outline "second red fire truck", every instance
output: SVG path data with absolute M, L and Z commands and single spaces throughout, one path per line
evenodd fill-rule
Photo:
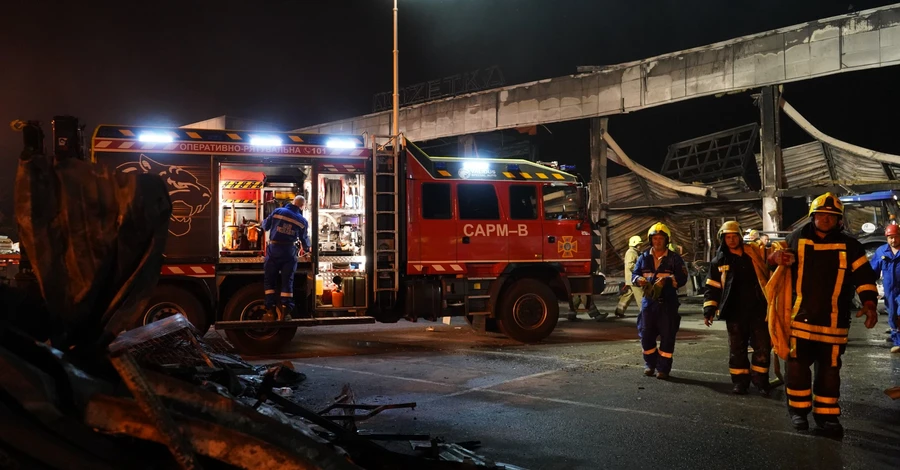
M 433 157 L 400 139 L 334 135 L 121 126 L 99 126 L 92 137 L 92 161 L 116 171 L 158 174 L 168 185 L 173 208 L 162 275 L 144 316 L 144 324 L 180 312 L 202 330 L 214 323 L 243 353 L 275 352 L 292 340 L 298 326 L 395 321 L 401 317 L 436 319 L 447 316 L 463 316 L 479 331 L 499 331 L 520 342 L 537 342 L 548 336 L 557 325 L 560 301 L 570 303 L 573 295 L 589 296 L 603 291 L 604 279 L 597 269 L 597 235 L 587 218 L 585 188 L 572 173 L 523 160 Z M 260 227 L 267 214 L 299 194 L 308 199 L 304 215 L 310 222 L 311 251 L 299 259 L 294 288 L 296 309 L 293 321 L 264 321 L 263 261 L 267 237 Z

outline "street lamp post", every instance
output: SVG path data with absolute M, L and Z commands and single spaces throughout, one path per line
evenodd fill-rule
M 399 78 L 398 57 L 399 53 L 398 48 L 398 8 L 397 4 L 398 0 L 394 0 L 393 15 L 393 103 L 392 126 L 392 136 L 399 136 Z

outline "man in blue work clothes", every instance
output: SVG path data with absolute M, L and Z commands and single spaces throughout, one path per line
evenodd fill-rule
M 276 301 L 278 297 L 276 288 L 280 275 L 281 283 L 281 297 L 284 315 L 283 320 L 290 320 L 294 309 L 293 290 L 293 279 L 297 264 L 298 249 L 296 244 L 299 239 L 302 246 L 302 253 L 309 250 L 308 223 L 301 213 L 305 203 L 305 198 L 301 196 L 296 196 L 293 201 L 280 208 L 275 209 L 264 222 L 263 229 L 269 232 L 268 243 L 264 265 L 264 276 L 265 304 L 267 311 L 267 317 L 273 319 L 277 318 Z
M 668 380 L 672 365 L 676 334 L 680 326 L 679 303 L 677 293 L 677 289 L 686 283 L 688 272 L 682 258 L 679 254 L 669 251 L 667 247 L 671 239 L 671 230 L 661 222 L 656 222 L 647 233 L 652 247 L 640 255 L 632 273 L 633 283 L 643 288 L 644 292 L 638 323 L 639 332 L 645 365 L 644 375 L 664 380 Z M 657 347 L 657 336 L 661 340 Z
M 878 248 L 870 261 L 872 267 L 876 274 L 881 274 L 883 282 L 884 299 L 888 314 L 888 321 L 890 329 L 890 339 L 892 343 L 891 353 L 900 353 L 900 321 L 898 307 L 898 301 L 900 301 L 900 253 L 900 231 L 896 224 L 889 224 L 885 229 L 887 244 Z

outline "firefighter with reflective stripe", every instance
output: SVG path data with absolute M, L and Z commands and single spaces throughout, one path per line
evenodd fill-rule
M 763 292 L 769 276 L 763 248 L 755 243 L 743 243 L 741 226 L 735 221 L 727 221 L 720 228 L 717 236 L 720 242 L 719 250 L 710 265 L 703 309 L 706 326 L 711 326 L 716 316 L 726 321 L 729 345 L 729 369 L 735 394 L 746 394 L 751 382 L 757 387 L 762 395 L 769 396 L 769 373 L 771 343 L 766 321 L 767 303 Z M 748 342 L 753 348 L 752 360 L 748 360 Z
M 297 264 L 298 249 L 297 244 L 299 239 L 304 251 L 309 250 L 308 223 L 302 214 L 302 209 L 306 200 L 301 196 L 296 196 L 293 201 L 280 208 L 275 209 L 264 222 L 263 229 L 269 232 L 268 243 L 264 264 L 264 278 L 265 302 L 268 320 L 277 319 L 276 302 L 279 297 L 277 287 L 280 278 L 280 296 L 283 307 L 283 320 L 290 320 L 294 309 L 293 290 L 293 279 Z
M 887 239 L 887 243 L 876 250 L 870 262 L 875 273 L 881 275 L 883 282 L 885 304 L 887 309 L 892 344 L 891 353 L 900 353 L 900 318 L 897 317 L 900 313 L 900 266 L 900 231 L 896 224 L 889 224 L 885 229 L 885 235 Z
M 809 214 L 810 221 L 787 237 L 788 253 L 778 250 L 768 257 L 770 264 L 792 265 L 791 273 L 795 296 L 792 312 L 789 355 L 787 361 L 786 392 L 793 428 L 803 431 L 809 428 L 807 415 L 811 410 L 817 426 L 827 434 L 842 435 L 844 430 L 838 419 L 840 412 L 839 406 L 841 357 L 847 344 L 851 317 L 851 306 L 856 292 L 863 306 L 856 316 L 866 315 L 865 326 L 871 329 L 877 323 L 876 302 L 877 298 L 876 277 L 862 246 L 857 240 L 841 232 L 843 205 L 834 194 L 826 193 L 811 202 Z M 816 370 L 814 383 L 810 369 L 813 364 Z
M 688 272 L 681 256 L 668 250 L 667 246 L 671 238 L 671 230 L 661 222 L 656 222 L 647 232 L 652 247 L 639 256 L 632 273 L 632 282 L 643 289 L 642 309 L 637 321 L 645 365 L 644 374 L 664 380 L 668 379 L 672 366 L 676 334 L 680 326 L 679 303 L 676 289 L 686 283 Z M 660 337 L 659 346 L 656 338 Z
M 624 317 L 626 310 L 633 300 L 636 300 L 639 305 L 642 301 L 642 290 L 632 282 L 631 274 L 640 255 L 638 248 L 641 244 L 642 240 L 640 236 L 634 235 L 629 240 L 629 247 L 624 257 L 625 281 L 625 289 L 623 293 L 619 298 L 615 312 L 616 317 Z

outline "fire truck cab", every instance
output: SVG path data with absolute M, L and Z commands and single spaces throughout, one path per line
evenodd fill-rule
M 572 296 L 602 292 L 604 280 L 597 270 L 596 235 L 586 218 L 584 187 L 575 176 L 559 169 L 522 160 L 468 159 L 429 156 L 401 138 L 198 129 L 101 126 L 93 133 L 91 160 L 112 172 L 157 174 L 167 183 L 173 208 L 160 280 L 143 317 L 143 324 L 180 312 L 202 331 L 214 323 L 242 353 L 277 352 L 289 343 L 300 326 L 397 321 L 400 317 L 436 319 L 447 316 L 464 316 L 478 331 L 498 331 L 522 342 L 539 341 L 551 333 L 557 323 L 560 302 L 567 302 L 573 311 Z M 273 210 L 291 201 L 296 194 L 306 196 L 303 215 L 309 222 L 310 252 L 300 255 L 294 279 L 295 312 L 291 320 L 265 318 L 263 268 L 268 236 L 260 225 Z

